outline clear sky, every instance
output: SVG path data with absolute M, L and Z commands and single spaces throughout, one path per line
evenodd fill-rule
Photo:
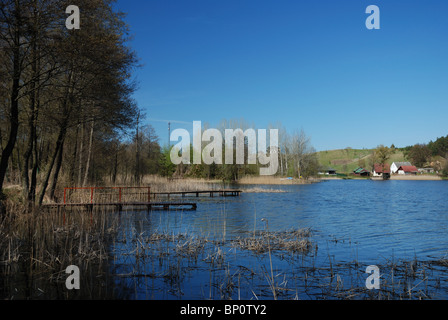
M 223 119 L 243 119 L 259 128 L 267 128 L 270 123 L 280 122 L 290 131 L 303 128 L 310 137 L 313 145 L 318 151 L 348 147 L 357 148 L 373 148 L 380 144 L 399 147 L 427 142 L 448 134 L 448 0 L 368 0 L 268 0 L 117 0 L 117 8 L 128 14 L 126 20 L 134 37 L 130 44 L 137 53 L 143 66 L 134 73 L 140 89 L 135 93 L 136 102 L 146 111 L 149 123 L 156 129 L 162 144 L 168 141 L 167 124 L 155 120 L 175 120 L 183 122 L 202 121 L 215 126 Z M 380 8 L 381 30 L 368 30 L 365 25 L 367 6 L 374 4 Z M 173 128 L 191 129 L 191 124 L 173 123 Z

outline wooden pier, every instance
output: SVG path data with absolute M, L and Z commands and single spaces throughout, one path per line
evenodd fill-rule
M 224 197 L 235 197 L 239 196 L 242 192 L 242 190 L 230 189 L 226 189 L 224 190 L 212 190 L 190 191 L 186 191 L 164 192 L 157 192 L 151 193 L 151 194 L 155 200 L 156 196 L 163 195 L 168 197 L 168 199 L 169 199 L 171 195 L 181 195 L 183 198 L 189 195 L 195 196 L 198 197 L 203 194 L 208 195 L 213 198 L 216 195 Z
M 135 203 L 75 203 L 47 204 L 43 204 L 42 207 L 47 208 L 74 208 L 76 207 L 85 209 L 91 211 L 95 208 L 100 207 L 104 208 L 111 207 L 121 211 L 125 208 L 138 209 L 136 208 L 151 210 L 169 210 L 173 208 L 177 209 L 192 210 L 197 210 L 197 204 L 189 202 L 137 202 Z
M 47 208 L 73 208 L 77 207 L 84 208 L 91 211 L 95 208 L 100 207 L 111 207 L 121 211 L 124 208 L 141 208 L 149 210 L 169 210 L 172 208 L 178 209 L 197 210 L 197 204 L 193 202 L 177 201 L 154 201 L 160 196 L 164 196 L 169 200 L 171 196 L 180 196 L 184 198 L 188 196 L 192 196 L 199 197 L 200 195 L 230 197 L 238 197 L 243 191 L 234 189 L 212 190 L 179 191 L 165 192 L 150 192 L 150 187 L 89 187 L 85 188 L 64 188 L 64 203 L 43 204 L 42 207 Z M 72 192 L 81 192 L 78 198 L 72 199 Z

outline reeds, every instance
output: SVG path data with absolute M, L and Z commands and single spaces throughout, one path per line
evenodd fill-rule
M 6 289 L 3 293 L 3 298 L 10 299 L 14 297 L 31 298 L 42 295 L 42 288 L 63 284 L 66 278 L 65 269 L 71 265 L 76 265 L 84 272 L 90 268 L 101 269 L 102 262 L 108 261 L 107 238 L 113 235 L 117 227 L 116 221 L 103 211 L 96 211 L 90 214 L 80 210 L 61 211 L 55 210 L 42 210 L 38 209 L 30 210 L 13 203 L 14 208 L 8 208 L 8 215 L 0 221 L 0 276 L 4 277 L 6 282 L 15 287 L 14 295 Z M 18 276 L 22 276 L 22 284 L 18 286 L 14 283 Z
M 316 182 L 316 180 L 314 179 L 305 180 L 303 179 L 286 179 L 281 177 L 275 176 L 247 176 L 238 180 L 238 184 L 245 185 L 285 185 L 304 184 L 308 184 Z
M 302 229 L 278 232 L 270 232 L 269 230 L 254 232 L 253 236 L 249 237 L 239 237 L 232 241 L 233 246 L 240 248 L 238 249 L 248 250 L 258 254 L 262 254 L 268 252 L 269 250 L 276 251 L 285 251 L 291 253 L 300 253 L 305 254 L 312 250 L 313 245 L 310 239 L 311 230 L 306 228 Z
M 250 188 L 244 188 L 244 192 L 247 193 L 288 193 L 286 192 L 288 191 L 279 189 L 271 188 L 267 188 L 254 187 Z
M 172 178 L 164 177 L 156 175 L 145 175 L 142 180 L 139 186 L 151 186 L 151 192 L 168 192 L 187 191 L 206 190 L 222 188 L 222 181 L 216 180 L 211 180 L 188 178 L 183 179 L 177 178 Z M 123 178 L 119 176 L 114 184 L 106 181 L 105 185 L 110 187 L 117 186 L 128 186 L 129 184 Z M 135 186 L 134 184 L 129 186 Z

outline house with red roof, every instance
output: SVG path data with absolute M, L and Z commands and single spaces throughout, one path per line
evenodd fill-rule
M 419 172 L 418 171 L 417 167 L 413 166 L 400 166 L 398 169 L 397 173 L 401 175 L 415 175 Z
M 390 165 L 385 163 L 386 164 L 374 164 L 373 177 L 381 177 L 384 179 L 389 179 L 390 177 Z

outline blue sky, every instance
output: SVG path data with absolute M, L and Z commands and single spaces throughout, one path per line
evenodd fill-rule
M 284 0 L 280 1 L 246 0 L 118 0 L 116 7 L 127 14 L 126 21 L 130 26 L 133 39 L 129 44 L 137 53 L 143 66 L 134 73 L 140 87 L 134 96 L 141 108 L 145 110 L 149 123 L 156 129 L 162 144 L 168 142 L 167 124 L 155 120 L 174 120 L 184 122 L 201 121 L 215 127 L 223 119 L 244 119 L 262 129 L 279 122 L 290 131 L 303 128 L 318 151 L 349 147 L 356 148 L 371 148 L 381 144 L 400 147 L 429 141 L 448 134 L 448 2 L 443 0 L 412 1 L 384 0 L 324 0 L 316 1 Z M 381 30 L 368 30 L 365 26 L 367 6 L 373 4 L 381 9 Z M 191 129 L 191 125 L 184 123 L 173 123 L 172 128 Z

